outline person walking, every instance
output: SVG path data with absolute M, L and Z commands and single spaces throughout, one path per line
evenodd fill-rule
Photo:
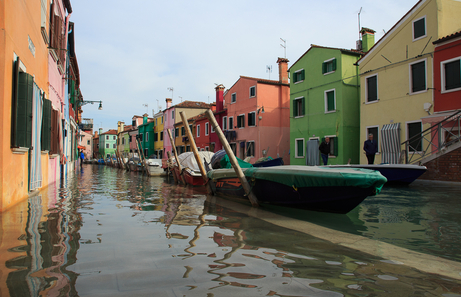
M 330 141 L 329 137 L 325 137 L 325 140 L 320 144 L 319 149 L 324 165 L 327 165 L 329 153 L 330 153 Z
M 377 141 L 373 140 L 373 134 L 369 134 L 368 137 L 368 141 L 367 139 L 364 143 L 363 149 L 365 152 L 368 162 L 369 165 L 375 164 L 374 163 L 375 156 L 378 151 L 378 146 Z
M 80 156 L 79 154 L 80 160 L 80 166 L 82 167 L 85 156 L 82 149 L 81 151 L 80 149 Z

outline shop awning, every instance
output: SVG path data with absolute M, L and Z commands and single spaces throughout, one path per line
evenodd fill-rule
M 381 139 L 382 159 L 382 163 L 395 164 L 399 163 L 401 147 L 400 142 L 400 123 L 390 124 L 384 125 L 381 131 Z

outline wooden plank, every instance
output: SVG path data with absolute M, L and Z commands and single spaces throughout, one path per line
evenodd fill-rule
M 173 152 L 175 157 L 176 163 L 178 167 L 180 174 L 181 179 L 184 185 L 186 185 L 186 183 L 184 177 L 182 173 L 182 168 L 180 163 L 178 157 L 175 145 L 174 144 L 174 140 L 171 133 L 170 129 L 167 129 L 168 134 L 170 139 L 171 145 L 173 149 Z M 173 174 L 174 176 L 174 171 Z
M 251 188 L 242 170 L 239 165 L 237 160 L 232 150 L 214 116 L 211 110 L 209 108 L 206 112 L 206 116 L 207 116 L 214 130 L 221 142 L 229 158 L 233 168 L 235 171 L 241 183 L 244 190 L 250 201 L 253 206 L 258 207 L 259 205 L 257 197 L 252 193 Z

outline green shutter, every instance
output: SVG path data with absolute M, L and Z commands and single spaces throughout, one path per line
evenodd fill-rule
M 293 77 L 292 75 L 293 79 L 293 83 L 296 83 L 297 81 L 297 76 L 296 72 L 293 72 Z
M 70 103 L 73 104 L 75 103 L 75 82 L 74 80 L 70 80 L 69 89 L 70 87 Z
M 327 92 L 327 111 L 331 111 L 335 110 L 335 95 L 334 91 L 329 91 L 331 92 Z
M 298 115 L 297 104 L 297 100 L 293 100 L 293 117 L 296 117 Z
M 15 110 L 16 110 L 15 127 L 14 147 L 24 147 L 29 148 L 31 147 L 32 133 L 32 113 L 33 91 L 33 77 L 26 73 L 19 73 L 18 88 L 18 95 L 16 99 L 16 103 Z
M 301 79 L 299 80 L 304 80 L 305 78 L 305 71 L 304 68 L 301 72 Z
M 302 100 L 302 108 L 301 115 L 305 115 L 305 98 L 304 97 L 300 100 Z
M 334 156 L 338 156 L 339 144 L 338 137 L 334 137 L 333 140 L 334 138 L 333 150 L 334 148 Z
M 322 74 L 324 74 L 328 71 L 326 69 L 327 65 L 324 61 L 322 64 Z
M 335 65 L 337 65 L 336 58 L 332 60 L 332 71 L 335 71 L 337 66 Z
M 43 113 L 42 117 L 41 146 L 41 150 L 44 151 L 51 151 L 51 119 L 52 105 L 50 100 L 44 99 L 43 102 Z

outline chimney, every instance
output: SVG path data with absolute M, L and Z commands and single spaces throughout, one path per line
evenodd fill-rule
M 375 42 L 375 31 L 371 29 L 363 27 L 362 28 L 360 32 L 362 36 L 362 51 L 364 52 L 368 52 L 374 44 Z
M 172 99 L 170 98 L 166 98 L 166 109 L 170 108 L 172 104 Z
M 277 61 L 277 62 L 279 65 L 279 82 L 282 83 L 288 84 L 289 83 L 288 78 L 288 64 L 289 60 L 285 58 L 281 58 L 279 57 Z
M 103 130 L 102 128 L 99 128 L 99 135 L 101 135 Z
M 98 131 L 95 131 L 94 134 L 94 138 L 97 138 L 98 136 Z
M 123 132 L 125 127 L 125 123 L 124 122 L 120 122 L 120 132 Z
M 146 112 L 143 116 L 143 124 L 147 124 L 148 119 L 148 115 Z
M 224 101 L 223 95 L 225 87 L 221 84 L 216 87 L 215 86 L 216 96 L 216 112 L 219 112 L 223 110 L 224 106 L 223 107 Z

